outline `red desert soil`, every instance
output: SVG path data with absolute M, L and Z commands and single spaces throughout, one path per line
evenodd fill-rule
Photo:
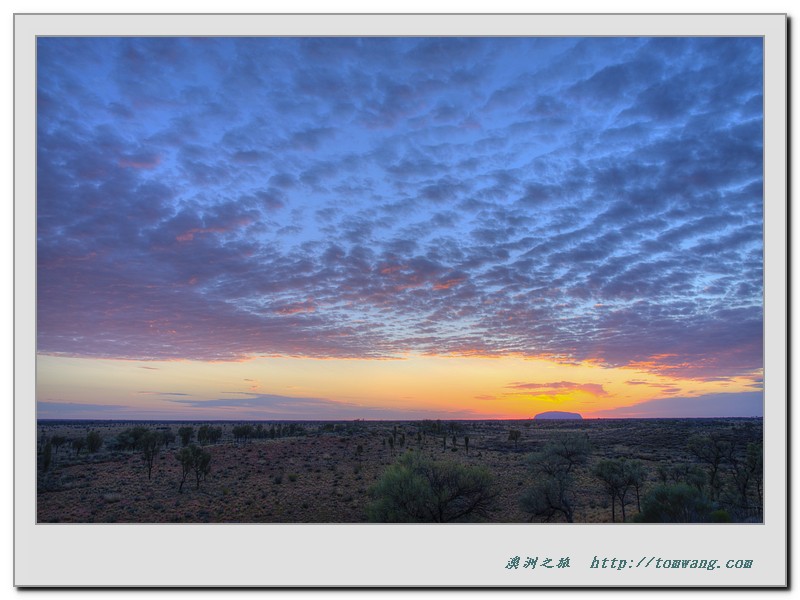
M 88 423 L 76 422 L 40 423 L 40 437 L 60 434 L 70 439 L 94 430 L 103 434 L 104 446 L 99 453 L 74 455 L 74 450 L 60 447 L 48 472 L 39 475 L 37 495 L 38 522 L 199 523 L 366 523 L 370 487 L 399 454 L 412 448 L 438 458 L 487 467 L 496 479 L 497 503 L 491 522 L 527 522 L 530 518 L 519 509 L 519 498 L 533 479 L 525 458 L 552 436 L 565 432 L 585 432 L 594 447 L 589 465 L 578 470 L 576 522 L 610 522 L 609 504 L 597 479 L 591 475 L 591 465 L 602 458 L 622 456 L 641 459 L 650 471 L 650 481 L 658 463 L 692 462 L 684 444 L 691 433 L 713 430 L 741 433 L 760 441 L 762 420 L 709 420 L 461 422 L 454 450 L 450 432 L 443 451 L 444 433 L 416 436 L 421 430 L 418 422 L 342 424 L 336 433 L 323 432 L 320 425 L 305 425 L 306 436 L 233 442 L 230 424 L 221 424 L 225 433 L 220 443 L 203 447 L 211 453 L 211 472 L 196 490 L 194 475 L 190 474 L 180 494 L 181 467 L 175 456 L 180 440 L 159 452 L 150 481 L 140 452 L 109 451 L 116 434 L 132 423 Z M 508 440 L 508 431 L 517 428 L 523 433 L 517 443 Z M 386 443 L 396 426 L 394 450 Z M 465 450 L 464 437 L 469 436 L 469 454 Z M 144 424 L 157 429 L 168 424 Z

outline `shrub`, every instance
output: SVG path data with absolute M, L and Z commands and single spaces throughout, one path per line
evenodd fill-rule
M 714 511 L 711 502 L 696 488 L 684 483 L 670 484 L 661 484 L 652 489 L 642 500 L 642 512 L 633 520 L 649 523 L 659 522 L 664 523 L 690 523 L 707 522 L 718 519 L 724 519 L 723 511 Z
M 170 444 L 174 442 L 176 438 L 175 432 L 171 428 L 167 428 L 161 431 L 161 436 L 162 442 L 165 448 L 168 448 Z
M 726 510 L 722 509 L 718 509 L 710 513 L 710 518 L 711 522 L 716 523 L 729 523 L 733 521 L 730 515 Z
M 180 449 L 176 454 L 176 458 L 180 462 L 182 469 L 182 477 L 179 488 L 179 492 L 182 492 L 182 488 L 189 473 L 194 472 L 196 480 L 196 489 L 199 489 L 200 482 L 204 479 L 210 471 L 211 454 L 207 451 L 193 444 Z
M 178 436 L 180 437 L 182 446 L 188 446 L 194 434 L 194 428 L 190 426 L 183 426 L 178 429 Z
M 637 460 L 615 459 L 605 459 L 598 462 L 593 471 L 594 475 L 600 479 L 611 501 L 612 515 L 612 522 L 616 521 L 615 503 L 618 499 L 621 509 L 622 522 L 626 521 L 626 497 L 631 488 L 635 489 L 637 509 L 642 512 L 640 494 L 646 478 L 646 471 L 641 461 Z
M 413 450 L 407 452 L 388 468 L 378 482 L 369 490 L 374 500 L 368 507 L 368 518 L 374 522 L 445 522 L 481 520 L 486 517 L 493 507 L 496 495 L 490 473 L 483 467 L 472 467 L 445 461 L 436 461 Z
M 116 449 L 133 451 L 141 449 L 141 441 L 144 435 L 150 431 L 146 426 L 136 426 L 131 428 L 128 428 L 119 433 L 116 438 Z
M 536 517 L 542 518 L 549 522 L 560 515 L 568 522 L 572 524 L 574 511 L 573 504 L 573 488 L 574 484 L 572 476 L 564 471 L 553 475 L 545 475 L 526 490 L 520 500 L 520 506 L 524 512 L 531 514 L 531 520 Z
M 540 452 L 529 456 L 528 460 L 532 468 L 536 471 L 540 471 L 549 475 L 554 475 L 558 473 L 570 473 L 574 467 L 587 463 L 591 449 L 588 439 L 584 436 L 577 434 L 568 434 L 548 442 Z
M 233 427 L 232 433 L 236 442 L 242 440 L 246 443 L 254 435 L 255 431 L 254 427 L 249 424 L 242 424 Z
M 531 514 L 531 520 L 537 517 L 550 521 L 559 516 L 563 517 L 568 522 L 573 522 L 574 508 L 574 479 L 571 472 L 574 468 L 587 462 L 591 449 L 586 435 L 568 434 L 548 442 L 541 451 L 530 455 L 527 460 L 536 478 L 535 483 L 525 491 L 520 500 L 522 510 Z
M 707 482 L 707 478 L 705 473 L 699 465 L 693 464 L 678 463 L 670 466 L 662 465 L 657 466 L 657 476 L 660 481 L 665 484 L 670 482 L 675 483 L 685 483 L 695 487 L 701 492 Z
M 730 453 L 731 449 L 731 444 L 716 434 L 709 435 L 694 435 L 689 438 L 687 442 L 687 448 L 697 459 L 708 467 L 709 473 L 709 484 L 712 499 L 718 499 L 722 485 L 720 479 L 721 465 Z
M 204 424 L 199 427 L 197 433 L 197 442 L 200 444 L 204 444 L 208 442 L 211 425 Z

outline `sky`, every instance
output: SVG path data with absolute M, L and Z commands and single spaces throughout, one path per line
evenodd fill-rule
M 549 410 L 577 412 L 588 418 L 763 416 L 763 50 L 761 38 L 38 38 L 37 46 L 37 411 L 39 418 L 312 419 L 528 418 Z

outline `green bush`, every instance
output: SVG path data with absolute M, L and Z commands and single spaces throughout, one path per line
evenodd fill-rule
M 560 518 L 573 523 L 575 498 L 574 487 L 574 478 L 570 472 L 587 463 L 591 450 L 587 436 L 578 434 L 564 434 L 547 442 L 542 450 L 527 457 L 527 461 L 535 478 L 534 484 L 526 489 L 520 500 L 520 508 L 531 515 L 531 519 L 540 518 L 549 521 Z
M 369 490 L 374 500 L 368 507 L 368 519 L 374 522 L 450 522 L 484 520 L 492 510 L 496 496 L 491 475 L 485 467 L 473 467 L 445 461 L 436 461 L 410 449 L 385 471 L 382 478 Z
M 723 511 L 714 511 L 711 501 L 707 498 L 696 488 L 684 483 L 676 484 L 660 484 L 647 493 L 642 501 L 642 512 L 635 517 L 634 521 L 649 523 L 697 523 L 714 521 L 721 523 L 727 513 Z
M 718 509 L 710 513 L 710 518 L 711 522 L 716 523 L 729 523 L 733 521 L 730 515 L 726 510 L 722 509 Z

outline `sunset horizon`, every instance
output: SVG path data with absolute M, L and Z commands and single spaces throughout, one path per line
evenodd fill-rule
M 763 39 L 754 37 L 652 38 L 101 38 L 39 37 L 37 43 L 37 418 L 101 420 L 520 420 L 550 411 L 578 412 L 584 419 L 763 417 L 763 228 Z

